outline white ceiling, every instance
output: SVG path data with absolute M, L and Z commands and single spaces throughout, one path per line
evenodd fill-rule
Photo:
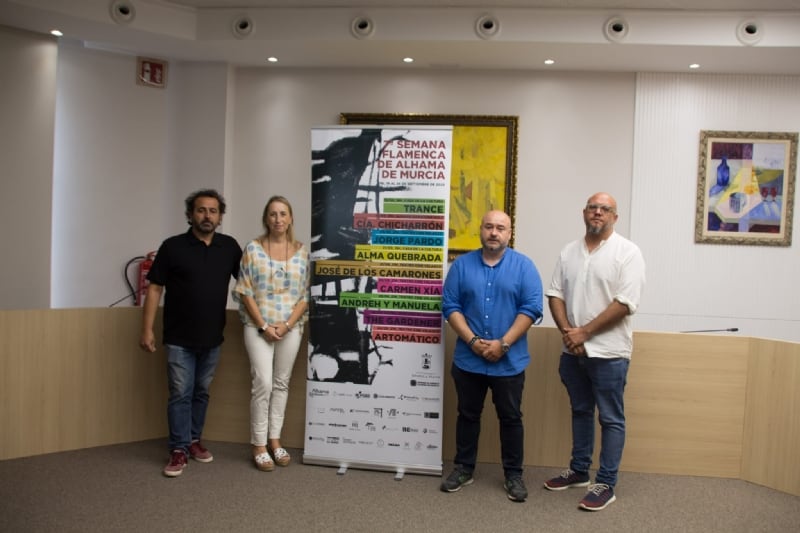
M 65 32 L 65 38 L 89 47 L 171 60 L 220 61 L 242 66 L 340 68 L 506 69 L 581 71 L 653 71 L 686 72 L 690 63 L 700 63 L 699 72 L 777 74 L 800 74 L 800 0 L 427 0 L 85 0 L 0 0 L 0 24 L 43 33 L 55 27 Z M 613 21 L 621 24 L 619 31 L 610 30 Z M 403 57 L 414 57 L 413 64 L 402 63 Z M 269 56 L 278 57 L 278 63 L 266 63 Z M 544 59 L 555 59 L 555 64 L 546 67 Z
M 198 8 L 306 7 L 340 7 L 353 6 L 376 7 L 395 7 L 399 5 L 407 7 L 497 7 L 556 8 L 603 9 L 666 9 L 699 10 L 753 10 L 754 0 L 421 0 L 401 2 L 397 0 L 362 0 L 358 1 L 336 0 L 169 0 L 165 2 Z M 788 10 L 800 8 L 800 2 L 796 0 L 762 0 L 757 2 L 759 10 Z

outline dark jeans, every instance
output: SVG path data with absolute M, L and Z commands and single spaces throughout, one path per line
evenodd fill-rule
M 564 353 L 560 360 L 559 373 L 569 395 L 572 412 L 572 428 L 573 444 L 570 468 L 578 473 L 587 473 L 592 463 L 595 424 L 594 420 L 596 408 L 601 428 L 601 442 L 600 463 L 595 482 L 615 486 L 625 440 L 625 421 L 623 396 L 630 360 L 622 358 L 607 359 L 576 356 Z
M 520 476 L 523 470 L 524 442 L 524 431 L 522 420 L 521 403 L 525 377 L 524 371 L 514 376 L 491 376 L 463 371 L 453 364 L 451 370 L 458 398 L 458 414 L 456 428 L 456 454 L 454 462 L 470 471 L 474 470 L 477 459 L 478 443 L 480 431 L 480 421 L 487 390 L 491 388 L 493 401 L 499 422 L 502 464 L 506 477 Z
M 201 350 L 195 350 L 173 345 L 165 345 L 167 353 L 167 363 L 169 394 L 167 410 L 169 430 L 169 439 L 168 443 L 170 450 L 181 449 L 187 451 L 192 441 L 199 439 L 203 430 L 209 399 L 209 390 L 220 355 L 220 347 Z

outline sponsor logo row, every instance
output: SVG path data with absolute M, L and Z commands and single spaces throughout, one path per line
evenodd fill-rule
M 367 392 L 360 390 L 354 393 L 340 392 L 318 387 L 312 387 L 308 392 L 308 397 L 314 398 L 329 397 L 336 397 L 353 398 L 363 400 L 387 399 L 413 402 L 420 401 L 437 403 L 441 401 L 441 397 L 437 396 L 415 395 L 410 395 L 404 394 L 394 395 L 374 393 Z M 423 387 L 440 387 L 440 382 L 434 381 L 421 381 L 413 378 L 410 382 L 412 386 Z
M 324 443 L 328 445 L 374 446 L 378 448 L 395 448 L 410 451 L 436 450 L 440 447 L 435 444 L 426 444 L 420 441 L 413 442 L 407 441 L 399 442 L 391 440 L 380 439 L 370 440 L 358 440 L 344 437 L 312 435 L 308 437 L 308 441 L 314 441 Z
M 402 410 L 395 408 L 374 407 L 371 409 L 350 408 L 340 407 L 320 407 L 315 410 L 319 414 L 331 413 L 339 416 L 354 415 L 358 414 L 369 415 L 379 418 L 387 418 L 392 419 L 400 417 L 422 417 L 426 419 L 440 419 L 440 413 L 435 411 L 427 411 L 423 412 L 409 411 Z
M 434 435 L 439 434 L 440 430 L 436 428 L 409 426 L 411 425 L 401 426 L 393 426 L 386 424 L 376 424 L 372 422 L 365 422 L 353 421 L 349 424 L 334 422 L 328 422 L 316 420 L 312 420 L 308 422 L 308 426 L 313 427 L 326 427 L 338 429 L 345 429 L 357 432 L 365 431 L 372 432 L 390 432 L 419 433 L 429 435 Z

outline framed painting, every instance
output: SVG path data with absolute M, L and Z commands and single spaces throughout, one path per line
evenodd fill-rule
M 485 212 L 496 209 L 505 211 L 511 218 L 513 228 L 515 223 L 518 117 L 512 116 L 404 114 L 355 113 L 340 113 L 340 124 L 395 125 L 399 124 L 420 125 L 453 125 L 453 149 L 450 188 L 450 200 L 448 254 L 450 260 L 461 254 L 480 247 L 480 221 Z M 513 246 L 513 233 L 509 245 Z
M 791 246 L 795 178 L 797 166 L 798 133 L 775 132 L 713 131 L 702 130 L 700 135 L 695 233 L 695 243 L 786 246 Z

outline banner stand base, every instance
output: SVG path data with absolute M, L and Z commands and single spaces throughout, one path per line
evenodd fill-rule
M 406 474 L 419 474 L 435 476 L 442 476 L 442 466 L 398 464 L 390 464 L 366 461 L 353 461 L 349 460 L 345 461 L 334 458 L 304 454 L 302 460 L 303 464 L 308 465 L 328 466 L 337 468 L 337 475 L 344 475 L 349 468 L 353 468 L 365 470 L 372 470 L 388 472 L 393 472 L 395 481 L 401 481 Z

